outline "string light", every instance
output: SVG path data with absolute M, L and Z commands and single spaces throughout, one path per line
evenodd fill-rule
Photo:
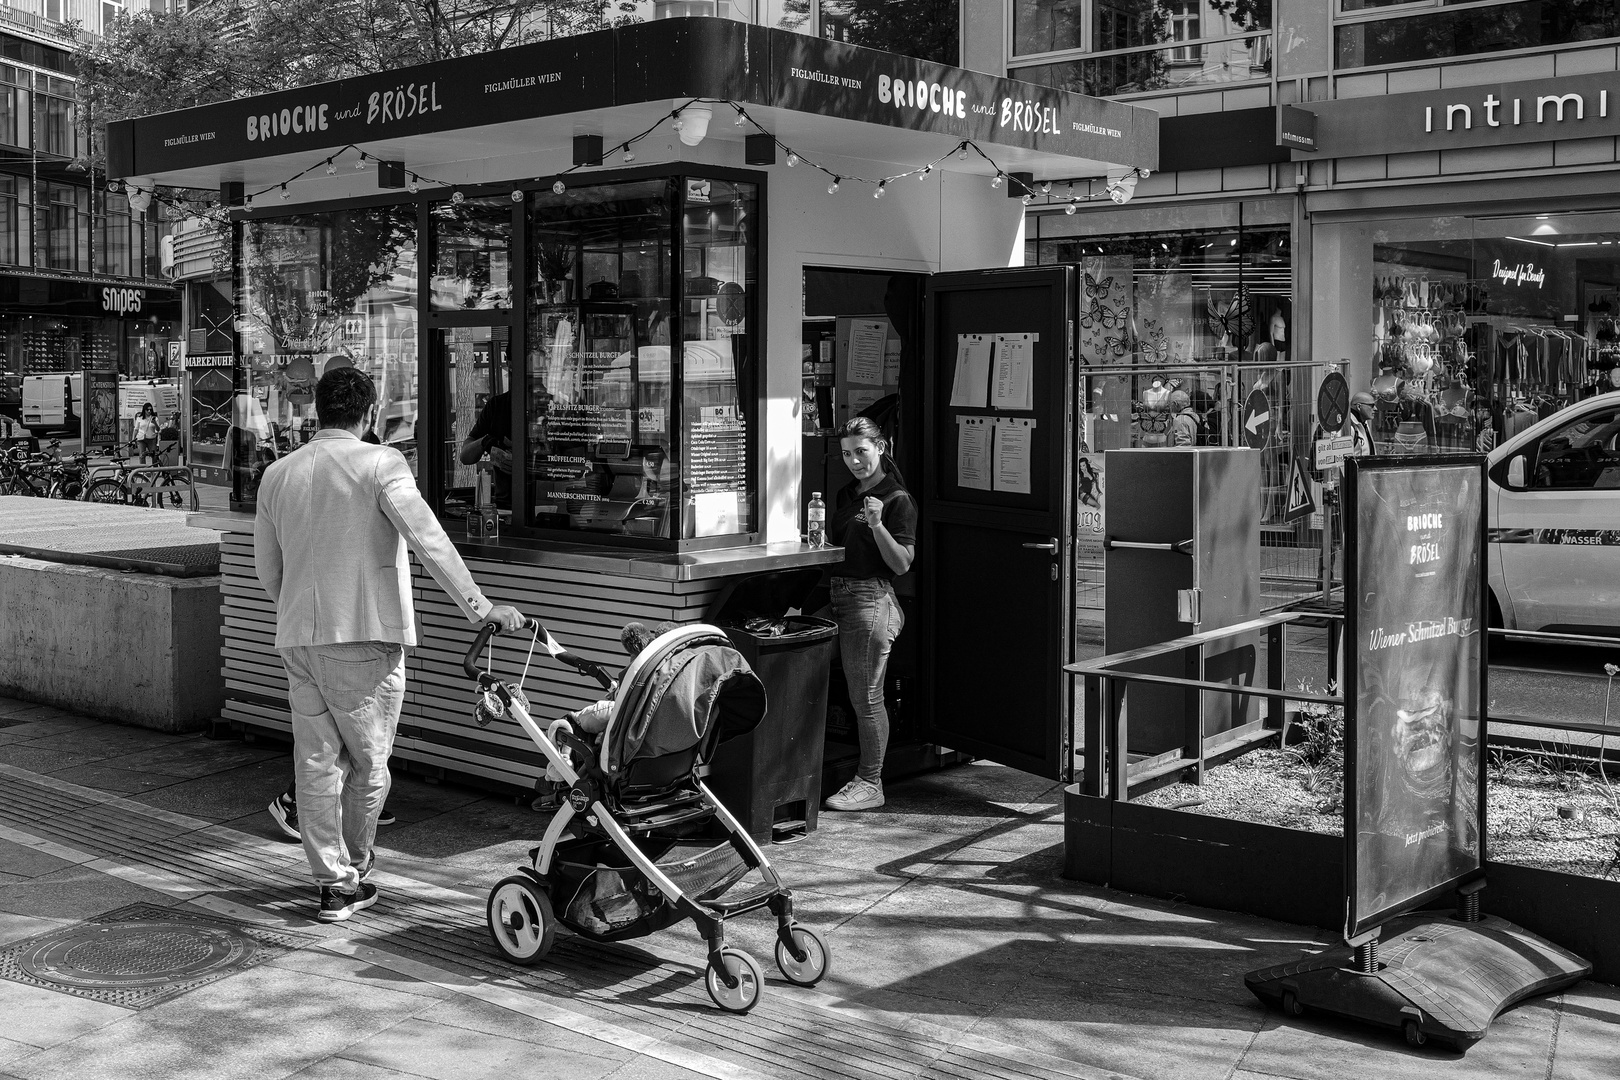
M 913 175 L 925 181 L 940 164 L 952 156 L 966 162 L 975 152 L 992 169 L 991 189 L 1000 189 L 1004 180 L 1015 185 L 1022 203 L 1030 205 L 1037 194 L 1051 198 L 1053 181 L 1042 181 L 1037 187 L 1005 172 L 985 150 L 970 140 L 963 140 L 941 157 L 890 176 L 871 178 L 838 174 L 779 141 L 737 103 L 722 100 L 693 98 L 654 122 L 650 127 L 605 152 L 609 154 L 622 152 L 625 163 L 635 161 L 634 144 L 656 133 L 665 121 L 678 118 L 691 107 L 706 109 L 711 105 L 728 105 L 734 110 L 736 127 L 750 124 L 762 134 L 770 136 L 785 153 L 789 168 L 801 163 L 829 177 L 828 195 L 838 194 L 845 180 L 872 185 L 875 200 L 885 197 L 890 181 Z M 242 209 L 253 210 L 253 199 L 278 190 L 283 199 L 291 199 L 289 184 L 321 168 L 328 176 L 337 173 L 336 157 L 351 149 L 359 156 L 354 168 L 363 170 L 370 161 L 379 160 L 351 144 L 280 182 L 253 193 L 244 193 Z M 1076 180 L 1058 181 L 1067 186 L 1068 194 L 1063 204 L 1066 215 L 1076 213 L 1080 203 L 1110 193 L 1095 190 L 1093 179 L 1086 179 L 1086 193 L 1076 194 Z M 410 194 L 418 195 L 421 183 L 451 187 L 451 183 L 408 172 Z M 584 166 L 578 164 L 555 175 L 550 187 L 553 194 L 562 195 L 567 189 L 564 178 Z M 228 208 L 217 203 L 194 212 L 228 221 Z M 191 206 L 153 193 L 153 198 L 182 214 L 193 213 Z M 523 203 L 527 196 L 523 188 L 514 188 L 509 195 L 514 203 Z M 467 197 L 457 189 L 447 197 L 452 205 L 460 205 Z M 1148 176 L 1147 170 L 1121 166 L 1133 179 Z M 126 187 L 115 180 L 108 185 L 108 191 L 119 192 Z

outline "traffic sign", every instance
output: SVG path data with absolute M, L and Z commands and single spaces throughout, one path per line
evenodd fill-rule
M 1245 405 L 1242 425 L 1245 437 L 1250 447 L 1256 449 L 1263 449 L 1269 441 L 1272 428 L 1269 397 L 1259 389 L 1255 389 L 1250 394 Z
M 1350 390 L 1346 379 L 1341 373 L 1331 372 L 1324 377 L 1319 390 L 1317 401 L 1317 413 L 1318 421 L 1325 430 L 1336 431 L 1342 429 L 1350 405 Z

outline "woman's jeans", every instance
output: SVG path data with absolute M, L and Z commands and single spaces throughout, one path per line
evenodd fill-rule
M 892 646 L 905 622 L 891 582 L 881 579 L 857 579 L 833 577 L 831 587 L 831 611 L 840 631 L 839 643 L 843 669 L 856 718 L 860 747 L 859 777 L 875 784 L 880 783 L 889 732 L 889 719 L 884 700 L 885 669 Z

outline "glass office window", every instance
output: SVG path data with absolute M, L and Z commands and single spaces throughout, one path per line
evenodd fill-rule
M 1346 16 L 1367 9 L 1389 8 L 1388 17 L 1349 23 L 1335 27 L 1335 67 L 1348 69 L 1576 43 L 1620 36 L 1620 1 L 1595 0 L 1555 4 L 1534 0 L 1512 3 L 1480 3 L 1457 7 L 1448 2 L 1443 10 L 1411 11 L 1388 0 L 1344 0 L 1341 10 Z
M 382 442 L 400 449 L 415 470 L 417 405 L 417 234 L 415 205 L 399 205 L 291 216 L 243 223 L 238 289 L 243 300 L 236 324 L 247 381 L 233 402 L 230 459 L 238 501 L 251 502 L 264 466 L 307 441 L 318 428 L 313 392 L 320 375 L 339 366 L 359 367 L 376 381 L 381 405 L 373 434 Z
M 30 239 L 32 212 L 32 184 L 26 179 L 8 175 L 0 175 L 0 263 L 15 265 L 31 265 Z

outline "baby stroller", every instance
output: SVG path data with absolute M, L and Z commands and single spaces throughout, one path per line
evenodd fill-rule
M 828 974 L 830 955 L 822 936 L 793 919 L 793 898 L 760 848 L 702 781 L 715 745 L 753 730 L 766 713 L 765 688 L 722 631 L 704 623 L 666 630 L 639 648 L 618 683 L 598 664 L 566 651 L 539 623 L 530 622 L 537 643 L 554 659 L 594 678 L 611 694 L 607 724 L 594 746 L 564 718 L 543 729 L 531 716 L 522 689 L 477 668 L 475 659 L 497 627 L 483 626 L 464 659 L 464 670 L 479 686 L 478 722 L 510 720 L 520 726 L 540 749 L 568 791 L 528 864 L 492 887 L 487 906 L 487 924 L 496 947 L 512 962 L 531 966 L 547 956 L 560 924 L 585 937 L 611 942 L 644 936 L 688 918 L 696 924 L 709 945 L 705 984 L 714 1003 L 726 1012 L 747 1013 L 757 1004 L 763 985 L 763 970 L 748 953 L 725 944 L 726 920 L 765 907 L 778 919 L 775 960 L 786 980 L 812 987 Z M 751 871 L 757 871 L 763 883 L 731 898 L 727 892 Z

